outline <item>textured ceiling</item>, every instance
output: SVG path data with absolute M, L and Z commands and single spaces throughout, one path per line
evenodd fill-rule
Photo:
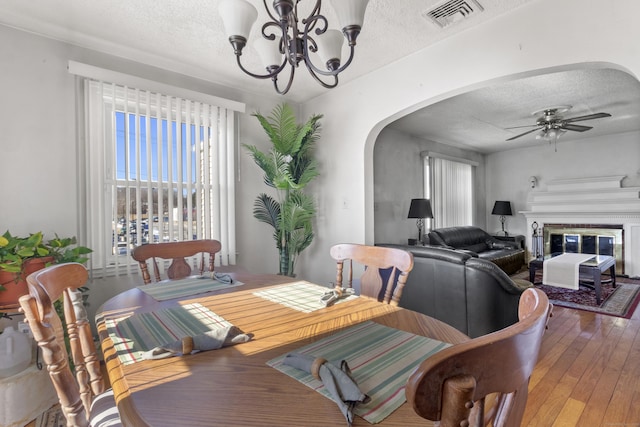
M 1 0 L 0 5 L 0 22 L 74 44 L 157 66 L 255 93 L 274 94 L 271 80 L 257 80 L 245 75 L 238 69 L 232 49 L 225 35 L 218 11 L 219 0 Z M 436 5 L 442 4 L 442 0 L 370 0 L 352 64 L 340 76 L 340 82 L 344 83 L 370 72 L 458 32 L 507 12 L 532 0 L 479 0 L 485 10 L 443 29 L 421 14 Z M 304 67 L 298 70 L 288 98 L 296 102 L 303 102 L 326 91 L 311 78 Z M 249 70 L 259 73 L 264 72 L 251 45 L 251 41 L 260 35 L 258 23 L 266 22 L 267 15 L 261 0 L 251 0 L 260 13 L 242 60 Z M 321 10 L 334 26 L 337 22 L 329 2 Z M 301 14 L 313 2 L 304 0 L 299 5 Z M 342 53 L 346 60 L 346 46 Z
M 0 5 L 0 23 L 73 44 L 251 92 L 270 95 L 274 93 L 271 81 L 254 79 L 245 75 L 238 69 L 231 47 L 226 39 L 218 13 L 219 0 L 69 0 L 1 0 Z M 440 102 L 403 118 L 391 125 L 405 132 L 434 141 L 468 147 L 487 152 L 535 144 L 535 133 L 507 143 L 503 140 L 516 135 L 518 130 L 507 131 L 506 127 L 534 124 L 536 119 L 530 113 L 550 106 L 570 104 L 574 107 L 564 115 L 569 117 L 603 111 L 611 113 L 613 117 L 580 123 L 595 127 L 586 133 L 590 136 L 640 129 L 640 85 L 637 80 L 617 71 L 584 70 L 529 78 L 479 90 Z M 442 29 L 422 14 L 440 4 L 442 0 L 370 0 L 353 63 L 340 77 L 341 84 L 357 78 L 450 36 L 503 14 L 534 0 L 478 0 L 485 10 Z M 304 102 L 327 91 L 311 78 L 305 69 L 300 69 L 286 99 L 296 102 Z M 247 48 L 242 60 L 246 67 L 254 72 L 262 72 L 252 48 Z M 251 0 L 260 12 L 258 23 L 267 20 L 261 0 Z M 323 10 L 330 22 L 337 22 L 328 4 Z M 567 132 L 561 140 L 582 137 L 578 132 Z M 301 8 L 312 2 L 306 0 L 301 2 Z M 258 30 L 254 28 L 253 37 L 259 36 Z
M 427 107 L 390 124 L 391 127 L 420 138 L 488 153 L 527 146 L 538 145 L 547 141 L 535 140 L 536 131 L 511 141 L 506 140 L 533 128 L 506 129 L 512 127 L 534 125 L 541 114 L 531 114 L 551 106 L 570 105 L 571 109 L 561 115 L 568 118 L 603 112 L 610 113 L 611 117 L 574 123 L 594 127 L 584 133 L 568 131 L 558 139 L 558 143 L 583 138 L 640 130 L 640 82 L 635 78 L 621 71 L 609 69 L 583 69 L 540 75 L 487 87 L 450 98 Z

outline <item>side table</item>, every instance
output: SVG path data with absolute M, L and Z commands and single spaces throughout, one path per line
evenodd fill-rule
M 500 235 L 493 235 L 493 237 L 499 240 L 513 242 L 518 243 L 521 249 L 525 249 L 525 236 L 523 235 L 506 235 L 508 236 Z

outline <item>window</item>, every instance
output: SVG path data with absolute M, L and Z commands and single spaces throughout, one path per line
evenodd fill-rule
M 474 198 L 473 189 L 474 184 L 473 179 L 475 163 L 468 160 L 449 158 L 431 152 L 424 156 L 425 197 L 431 199 L 434 218 L 427 223 L 427 229 L 469 225 L 473 225 L 473 214 Z
M 223 250 L 215 262 L 224 265 L 235 263 L 234 140 L 234 114 L 231 110 L 205 103 L 116 84 L 86 79 L 84 83 L 84 121 L 85 125 L 84 166 L 86 181 L 84 185 L 86 216 L 87 245 L 94 250 L 90 266 L 106 275 L 128 270 L 134 264 L 129 253 L 134 246 L 149 243 L 211 238 L 222 241 Z

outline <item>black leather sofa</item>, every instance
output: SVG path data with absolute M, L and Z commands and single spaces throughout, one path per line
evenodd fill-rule
M 491 262 L 464 252 L 429 246 L 414 246 L 391 244 L 380 244 L 378 246 L 395 247 L 407 250 L 414 255 L 414 267 L 410 273 L 400 301 L 400 306 L 433 317 L 450 325 L 471 337 L 476 337 L 493 332 L 515 323 L 518 319 L 518 304 L 521 293 L 533 284 L 525 280 L 512 281 L 501 269 Z
M 525 251 L 517 243 L 499 240 L 489 234 L 480 228 L 472 226 L 459 226 L 446 228 L 434 229 L 428 235 L 429 244 L 433 246 L 439 246 L 447 248 L 466 252 L 472 256 L 478 257 L 492 262 L 499 266 L 506 274 L 510 275 L 515 273 L 521 269 L 525 261 Z

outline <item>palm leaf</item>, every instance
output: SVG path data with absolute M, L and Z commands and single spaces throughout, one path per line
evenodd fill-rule
M 277 231 L 279 228 L 280 204 L 270 196 L 262 192 L 255 200 L 253 214 L 255 218 L 262 222 L 269 224 Z

